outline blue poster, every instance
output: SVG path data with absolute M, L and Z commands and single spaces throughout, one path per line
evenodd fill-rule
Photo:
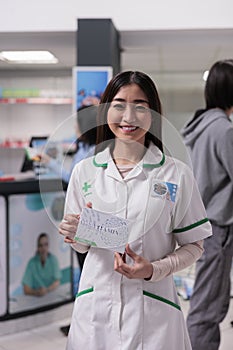
M 73 79 L 74 101 L 74 112 L 80 108 L 87 106 L 94 105 L 98 104 L 105 89 L 109 81 L 112 77 L 112 67 L 73 67 Z

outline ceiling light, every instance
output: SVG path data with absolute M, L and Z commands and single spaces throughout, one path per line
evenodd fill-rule
M 209 70 L 207 70 L 203 73 L 203 77 L 202 77 L 204 81 L 206 81 L 208 77 L 209 73 Z
M 58 60 L 51 52 L 47 51 L 4 51 L 0 52 L 0 59 L 9 63 L 24 64 L 55 64 L 59 61 Z

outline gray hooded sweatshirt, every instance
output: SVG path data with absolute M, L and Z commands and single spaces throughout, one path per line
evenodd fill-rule
M 189 150 L 192 161 L 194 174 L 197 181 L 202 198 L 206 209 L 207 215 L 210 221 L 219 226 L 227 226 L 233 224 L 233 126 L 231 121 L 222 109 L 215 108 L 195 115 L 184 127 L 181 131 L 185 144 Z

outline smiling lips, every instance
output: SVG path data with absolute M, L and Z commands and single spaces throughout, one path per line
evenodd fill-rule
M 119 126 L 122 130 L 124 133 L 129 133 L 133 132 L 139 128 L 135 126 Z

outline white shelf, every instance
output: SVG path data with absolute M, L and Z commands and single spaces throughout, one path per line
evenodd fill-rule
M 72 104 L 73 101 L 72 98 L 68 98 L 54 97 L 50 98 L 38 97 L 33 97 L 31 98 L 0 98 L 0 104 L 59 104 Z

